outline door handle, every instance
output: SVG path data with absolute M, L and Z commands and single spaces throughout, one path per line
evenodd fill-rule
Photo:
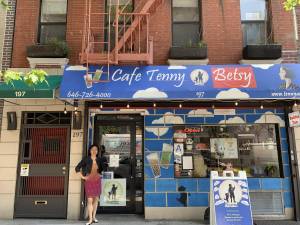
M 66 166 L 63 166 L 62 169 L 63 170 L 65 171 L 66 170 Z

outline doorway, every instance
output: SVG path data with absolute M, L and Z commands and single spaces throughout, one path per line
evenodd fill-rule
M 23 113 L 20 141 L 20 146 L 18 166 L 14 218 L 67 218 L 67 212 L 68 184 L 69 172 L 69 154 L 70 132 L 70 126 L 71 116 L 69 112 L 66 116 L 64 113 L 38 113 Z
M 94 142 L 100 146 L 104 146 L 106 151 L 104 156 L 107 158 L 108 164 L 108 172 L 112 172 L 114 178 L 122 181 L 125 183 L 124 188 L 124 204 L 106 205 L 101 204 L 101 199 L 98 211 L 99 213 L 142 214 L 144 209 L 143 197 L 144 195 L 143 191 L 144 187 L 143 160 L 143 117 L 136 115 L 96 115 L 94 123 Z M 113 156 L 117 156 L 118 161 L 118 165 L 112 165 L 111 158 Z M 102 195 L 108 194 L 106 189 L 103 187 Z

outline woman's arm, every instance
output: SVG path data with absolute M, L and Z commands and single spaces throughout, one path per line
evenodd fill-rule
M 85 180 L 87 179 L 82 173 L 82 169 L 86 164 L 86 158 L 83 158 L 78 164 L 75 168 L 75 170 L 78 175 L 79 172 L 81 179 Z

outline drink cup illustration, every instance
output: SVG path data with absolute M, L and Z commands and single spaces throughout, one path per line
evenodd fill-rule
M 153 174 L 155 178 L 160 177 L 161 174 L 159 162 L 159 154 L 157 153 L 151 153 L 146 156 L 146 157 L 151 167 Z
M 163 146 L 161 157 L 160 164 L 161 162 L 161 167 L 167 169 L 169 168 L 169 166 L 172 155 L 173 150 L 172 145 L 164 143 Z
M 88 88 L 92 88 L 93 84 L 93 81 L 92 74 L 86 74 L 84 77 L 87 89 Z

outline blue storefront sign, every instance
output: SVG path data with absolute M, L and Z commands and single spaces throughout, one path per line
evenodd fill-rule
M 211 191 L 213 197 L 212 202 L 212 216 L 213 220 L 211 222 L 212 225 L 253 225 L 253 221 L 247 179 L 245 171 L 240 171 L 239 176 L 237 177 L 218 177 L 217 173 L 212 174 Z
M 107 68 L 99 66 L 91 67 L 87 75 L 86 68 L 82 66 L 69 66 L 65 69 L 60 91 L 60 97 L 66 99 L 126 99 L 130 100 L 141 99 L 227 99 L 292 99 L 300 97 L 300 64 L 283 64 L 279 65 L 218 65 L 196 66 L 110 66 L 109 78 L 106 76 Z M 98 82 L 102 80 L 107 82 Z

